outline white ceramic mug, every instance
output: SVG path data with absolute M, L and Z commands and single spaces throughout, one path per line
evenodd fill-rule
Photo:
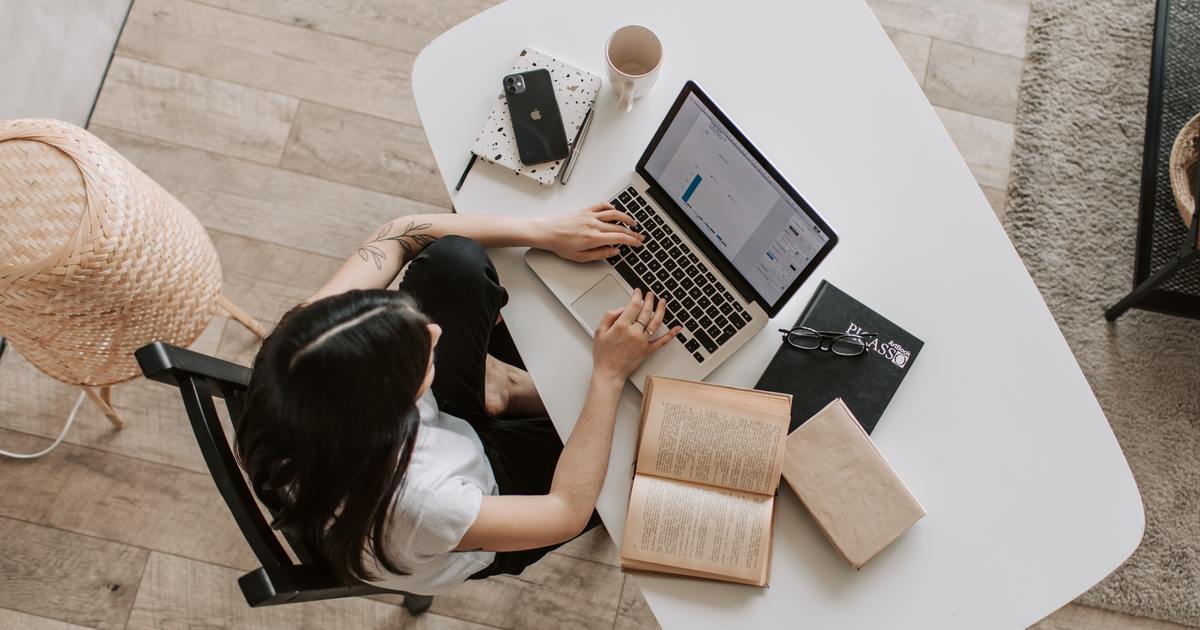
M 662 64 L 663 48 L 659 38 L 648 28 L 638 25 L 628 25 L 616 30 L 610 36 L 606 45 L 606 57 L 610 81 L 619 99 L 619 107 L 622 112 L 630 112 L 633 100 L 646 94 L 655 82 Z

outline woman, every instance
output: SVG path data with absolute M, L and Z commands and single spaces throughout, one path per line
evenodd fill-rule
M 586 403 L 565 446 L 561 443 L 498 315 L 507 297 L 482 246 L 528 246 L 546 249 L 578 262 L 614 256 L 618 246 L 640 247 L 633 218 L 601 203 L 567 217 L 548 219 L 498 219 L 447 214 L 408 216 L 385 225 L 353 255 L 318 292 L 283 318 L 257 354 L 236 437 L 238 454 L 257 494 L 277 515 L 274 525 L 315 549 L 342 580 L 367 580 L 388 588 L 429 595 L 445 592 L 466 579 L 521 571 L 550 550 L 595 525 L 594 506 L 606 472 L 617 403 L 625 380 L 647 356 L 667 343 L 679 330 L 662 330 L 665 303 L 636 292 L 627 306 L 607 313 L 595 334 L 592 375 Z M 408 267 L 397 291 L 385 291 L 407 263 Z

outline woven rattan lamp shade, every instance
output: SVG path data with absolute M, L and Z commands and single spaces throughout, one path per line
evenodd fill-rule
M 0 120 L 0 333 L 37 368 L 60 381 L 83 386 L 104 386 L 128 380 L 140 374 L 132 352 L 155 339 L 183 346 L 190 345 L 209 323 L 221 291 L 221 271 L 214 245 L 196 218 L 176 199 L 101 140 L 81 128 L 53 119 Z

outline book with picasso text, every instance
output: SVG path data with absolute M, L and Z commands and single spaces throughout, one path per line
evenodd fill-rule
M 905 377 L 911 369 L 923 345 L 921 340 L 824 279 L 795 324 L 822 331 L 853 333 L 873 332 L 878 336 L 867 339 L 865 354 L 854 357 L 839 357 L 830 352 L 796 349 L 784 341 L 756 385 L 758 389 L 792 394 L 792 430 L 820 411 L 832 400 L 841 397 L 868 434 L 873 430 Z
M 623 568 L 653 571 L 765 586 L 769 578 L 776 494 L 783 467 L 791 404 L 789 395 L 650 376 L 646 381 L 634 478 L 619 559 Z

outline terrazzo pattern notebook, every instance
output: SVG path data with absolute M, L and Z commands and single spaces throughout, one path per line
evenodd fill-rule
M 526 47 L 519 53 L 511 70 L 512 74 L 545 67 L 550 73 L 568 141 L 574 142 L 589 110 L 593 107 L 602 85 L 600 77 L 558 60 L 535 49 Z M 501 91 L 496 102 L 472 146 L 472 152 L 481 159 L 499 166 L 544 185 L 550 185 L 557 181 L 564 159 L 533 165 L 524 165 L 519 158 L 505 95 Z M 497 88 L 501 84 L 497 78 Z

